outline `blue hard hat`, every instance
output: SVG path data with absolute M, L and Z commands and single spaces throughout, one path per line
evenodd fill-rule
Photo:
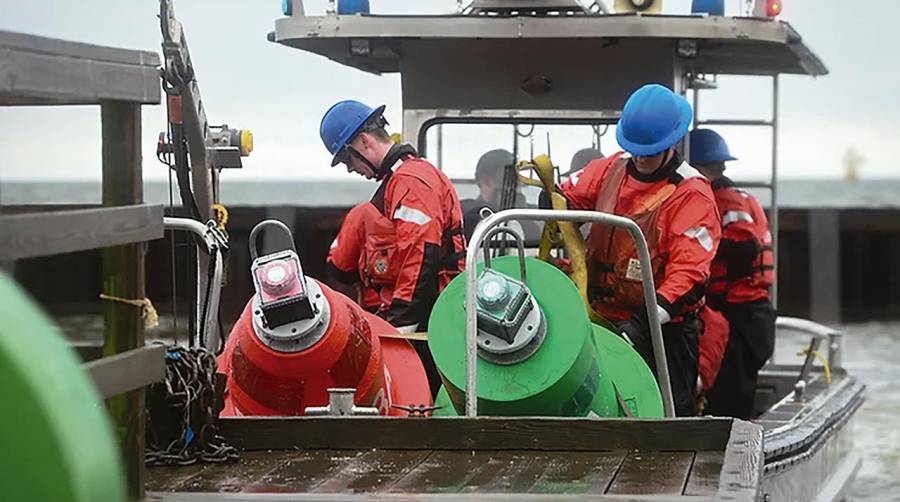
M 712 130 L 706 129 L 696 129 L 691 132 L 690 139 L 690 151 L 689 160 L 691 164 L 711 164 L 728 161 L 738 160 L 731 155 L 727 144 L 722 136 Z
M 340 153 L 367 122 L 371 119 L 381 116 L 385 108 L 383 105 L 374 109 L 363 103 L 352 100 L 345 100 L 337 103 L 328 110 L 323 117 L 320 126 L 320 136 L 328 151 L 334 156 L 330 165 L 334 166 L 340 163 Z
M 690 127 L 693 115 L 690 105 L 683 97 L 658 84 L 650 84 L 642 87 L 633 93 L 626 102 L 617 126 L 616 134 L 619 145 L 630 154 L 638 156 L 649 156 L 661 153 L 679 142 L 687 133 Z

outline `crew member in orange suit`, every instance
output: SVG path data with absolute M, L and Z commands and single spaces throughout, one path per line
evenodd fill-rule
M 722 312 L 730 324 L 730 336 L 720 371 L 715 383 L 708 393 L 708 410 L 711 414 L 732 416 L 745 419 L 752 418 L 758 371 L 773 354 L 776 312 L 769 298 L 769 289 L 773 284 L 774 266 L 771 236 L 766 215 L 759 203 L 752 195 L 736 187 L 733 181 L 724 175 L 726 161 L 734 160 L 724 139 L 713 130 L 697 129 L 690 134 L 691 164 L 711 181 L 718 207 L 721 214 L 722 240 L 712 267 L 712 272 L 707 297 L 710 306 Z
M 320 125 L 320 136 L 327 149 L 333 155 L 332 166 L 343 163 L 348 171 L 381 182 L 370 203 L 379 213 L 378 217 L 365 219 L 364 268 L 386 277 L 394 277 L 389 300 L 375 313 L 403 332 L 409 333 L 426 328 L 429 315 L 439 293 L 464 267 L 465 242 L 462 225 L 462 214 L 456 190 L 445 175 L 408 145 L 395 144 L 385 130 L 384 107 L 372 108 L 358 101 L 347 100 L 336 103 L 325 114 Z M 426 343 L 419 342 L 414 344 L 426 367 L 433 394 L 441 383 Z
M 699 392 L 705 395 L 709 392 L 717 378 L 722 364 L 729 337 L 729 327 L 728 322 L 720 312 L 712 309 L 708 305 L 704 305 L 699 315 L 704 327 L 703 333 L 700 339 L 699 352 Z
M 652 263 L 660 319 L 677 415 L 696 415 L 696 384 L 698 376 L 699 339 L 703 328 L 697 312 L 702 305 L 711 262 L 716 252 L 720 235 L 719 217 L 710 185 L 706 178 L 683 161 L 677 147 L 688 132 L 692 118 L 692 110 L 686 100 L 665 87 L 653 84 L 642 87 L 628 98 L 617 127 L 617 142 L 629 155 L 619 154 L 591 161 L 583 170 L 570 176 L 560 187 L 572 209 L 595 210 L 629 217 L 639 225 L 647 240 Z M 598 313 L 617 324 L 619 332 L 632 343 L 651 368 L 656 370 L 641 283 L 641 273 L 635 246 L 628 232 L 603 225 L 594 225 L 587 240 L 589 276 L 589 297 Z
M 391 225 L 390 221 L 381 214 L 368 200 L 351 209 L 346 215 L 339 232 L 330 247 L 326 262 L 329 285 L 356 300 L 359 305 L 371 313 L 375 313 L 389 305 L 392 297 L 392 287 L 397 278 L 387 274 L 387 268 L 379 264 L 378 260 L 370 259 L 365 252 L 366 236 L 366 224 Z

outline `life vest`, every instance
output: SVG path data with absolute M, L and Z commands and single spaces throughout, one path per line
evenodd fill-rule
M 772 239 L 766 215 L 756 199 L 746 192 L 736 188 L 729 178 L 720 178 L 713 185 L 717 205 L 722 216 L 723 243 L 711 266 L 711 274 L 707 295 L 716 302 L 743 303 L 768 298 L 768 290 L 774 282 L 774 256 L 772 248 Z M 757 252 L 751 263 L 746 267 L 729 269 L 729 246 L 725 245 L 725 241 L 749 243 L 755 240 L 757 244 Z
M 591 229 L 587 242 L 589 274 L 589 296 L 595 309 L 602 315 L 613 320 L 619 320 L 625 312 L 630 312 L 644 304 L 640 263 L 637 258 L 636 246 L 630 234 L 625 230 L 606 225 L 594 224 Z M 617 214 L 616 209 L 620 191 L 627 177 L 627 159 L 619 158 L 615 159 L 607 171 L 596 200 L 595 211 L 626 216 L 638 225 L 646 238 L 655 282 L 659 284 L 663 278 L 666 258 L 659 253 L 659 231 L 657 224 L 663 203 L 675 192 L 676 185 L 669 183 L 662 185 L 657 191 L 647 193 L 645 199 L 627 214 Z

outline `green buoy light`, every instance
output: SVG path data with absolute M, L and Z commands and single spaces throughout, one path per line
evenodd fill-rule
M 498 364 L 514 364 L 530 357 L 542 343 L 545 333 L 545 326 L 542 312 L 525 284 L 491 269 L 484 269 L 477 282 L 476 306 L 479 332 L 477 336 L 477 342 L 482 357 Z
M 478 287 L 477 300 L 482 306 L 489 307 L 496 307 L 504 303 L 509 297 L 509 281 L 503 276 L 490 270 L 485 270 L 478 282 Z

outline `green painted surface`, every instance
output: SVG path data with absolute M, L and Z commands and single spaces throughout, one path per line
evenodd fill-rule
M 591 324 L 575 285 L 558 269 L 539 260 L 526 259 L 528 286 L 544 313 L 547 321 L 547 336 L 539 350 L 527 360 L 513 365 L 499 365 L 478 357 L 479 414 L 515 416 L 622 416 L 615 392 L 616 388 L 636 417 L 662 417 L 662 406 L 657 387 L 650 370 L 635 351 L 619 337 L 601 327 Z M 437 301 L 429 323 L 429 346 L 445 383 L 435 400 L 443 408 L 435 412 L 435 416 L 452 416 L 463 412 L 465 395 L 465 289 L 464 276 L 459 276 L 448 286 Z M 519 278 L 517 257 L 503 257 L 492 261 L 492 268 L 514 278 Z
M 650 369 L 638 353 L 626 342 L 619 336 L 602 327 L 594 325 L 593 329 L 594 339 L 598 352 L 602 355 L 603 365 L 607 377 L 636 417 L 647 418 L 662 418 L 664 414 L 661 395 L 655 379 Z
M 5 500 L 69 502 L 120 501 L 125 499 L 125 488 L 118 454 L 104 404 L 74 353 L 67 345 L 59 332 L 43 314 L 6 275 L 0 273 L 0 394 L 4 400 L 3 410 L 0 414 L 0 492 Z
M 539 260 L 527 259 L 528 286 L 544 313 L 547 327 L 547 336 L 537 352 L 524 361 L 510 365 L 500 365 L 478 358 L 479 411 L 486 415 L 513 415 L 578 416 L 587 414 L 593 404 L 599 385 L 596 360 L 588 317 L 574 284 L 556 268 Z M 429 323 L 429 347 L 442 374 L 449 396 L 458 412 L 464 408 L 465 368 L 465 284 L 463 276 L 459 276 L 446 288 L 437 301 Z M 493 260 L 492 268 L 513 278 L 519 278 L 517 257 L 504 257 Z

